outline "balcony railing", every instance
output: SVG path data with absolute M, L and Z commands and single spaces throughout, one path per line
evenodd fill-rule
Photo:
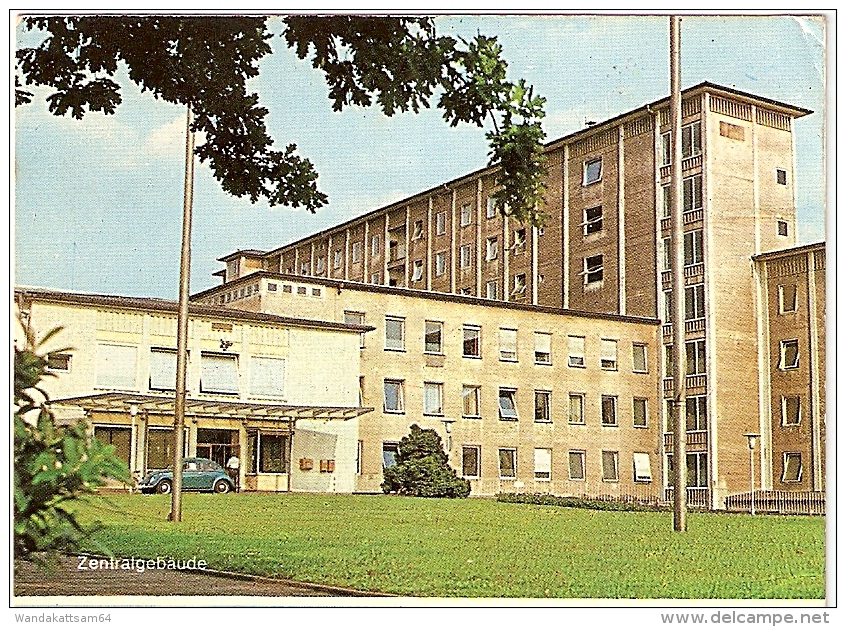
M 686 389 L 697 388 L 707 388 L 707 375 L 703 374 L 697 374 L 695 375 L 686 375 Z M 673 392 L 674 387 L 672 378 L 665 378 L 663 381 L 663 390 L 665 393 L 669 393 Z
M 704 213 L 702 208 L 696 208 L 696 209 L 685 211 L 683 214 L 683 225 L 689 225 L 703 220 Z M 669 231 L 671 227 L 671 218 L 667 216 L 663 216 L 661 219 L 660 224 L 662 231 Z
M 709 489 L 706 487 L 687 487 L 687 505 L 691 508 L 710 508 Z M 664 496 L 667 502 L 672 502 L 674 497 L 674 487 L 666 487 Z
M 708 436 L 707 431 L 687 431 L 686 436 L 686 446 L 690 450 L 694 449 L 698 452 L 707 450 Z M 665 450 L 669 452 L 673 450 L 673 432 L 664 433 L 664 442 Z
M 683 174 L 694 169 L 701 168 L 702 164 L 702 155 L 701 154 L 683 159 L 682 164 L 682 170 Z M 663 178 L 668 178 L 671 174 L 671 165 L 662 165 L 660 169 L 660 176 Z

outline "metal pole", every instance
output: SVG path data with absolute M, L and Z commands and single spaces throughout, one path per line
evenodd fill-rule
M 673 397 L 671 401 L 671 409 L 673 426 L 674 486 L 674 531 L 684 533 L 687 529 L 686 427 L 685 414 L 685 338 L 684 315 L 685 299 L 683 270 L 684 266 L 684 248 L 681 161 L 682 157 L 681 142 L 681 57 L 680 52 L 681 40 L 680 25 L 681 19 L 677 16 L 670 16 L 670 95 L 671 147 L 671 182 L 670 186 L 671 216 L 672 323 L 673 335 L 672 359 L 673 365 Z
M 185 173 L 180 271 L 179 298 L 177 328 L 177 368 L 175 389 L 174 420 L 174 442 L 172 502 L 169 520 L 177 522 L 182 521 L 182 467 L 185 415 L 188 326 L 188 303 L 190 278 L 191 234 L 194 172 L 194 133 L 191 128 L 194 119 L 190 103 L 187 108 Z
M 750 483 L 751 511 L 751 515 L 754 516 L 755 514 L 754 489 L 755 482 L 754 479 L 754 448 L 750 445 Z

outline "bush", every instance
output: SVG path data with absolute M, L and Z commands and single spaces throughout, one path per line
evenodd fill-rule
M 395 465 L 384 469 L 383 492 L 410 496 L 429 497 L 466 498 L 470 492 L 470 485 L 468 481 L 457 476 L 456 472 L 448 464 L 448 458 L 442 447 L 441 439 L 433 429 L 423 429 L 415 424 L 410 427 L 410 434 L 401 439 Z
M 67 426 L 57 426 L 47 404 L 48 396 L 39 386 L 44 376 L 54 376 L 47 371 L 47 356 L 38 349 L 59 330 L 51 331 L 39 346 L 28 329 L 24 348 L 15 347 L 14 380 L 15 400 L 14 425 L 14 557 L 29 558 L 34 552 L 76 549 L 84 531 L 66 505 L 84 495 L 93 493 L 109 477 L 127 482 L 131 479 L 125 464 L 114 456 L 114 447 L 105 445 L 89 435 L 88 426 L 83 422 Z
M 507 503 L 516 503 L 538 505 L 547 505 L 607 511 L 656 511 L 663 509 L 656 503 L 649 504 L 628 500 L 568 497 L 556 496 L 548 494 L 504 493 L 498 493 L 497 501 Z

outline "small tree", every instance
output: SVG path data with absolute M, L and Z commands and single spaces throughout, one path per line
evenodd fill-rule
M 60 330 L 55 328 L 38 344 L 31 330 L 27 329 L 25 345 L 21 348 L 15 345 L 14 382 L 15 402 L 14 421 L 14 556 L 27 559 L 35 552 L 76 549 L 85 531 L 67 506 L 85 494 L 91 494 L 110 477 L 127 483 L 130 479 L 126 465 L 114 456 L 114 448 L 90 436 L 86 422 L 58 427 L 48 406 L 49 397 L 39 386 L 44 377 L 54 375 L 47 371 L 47 355 L 41 350 L 44 344 Z
M 385 493 L 394 493 L 411 496 L 428 497 L 466 498 L 470 492 L 470 485 L 468 481 L 457 476 L 456 472 L 448 464 L 448 458 L 443 449 L 441 439 L 433 429 L 423 429 L 414 423 L 410 428 L 410 434 L 401 439 L 395 465 L 384 469 L 382 488 Z

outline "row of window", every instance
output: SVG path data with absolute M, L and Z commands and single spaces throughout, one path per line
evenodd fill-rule
M 384 379 L 383 384 L 384 399 L 383 408 L 386 413 L 405 413 L 405 381 L 400 379 Z M 430 416 L 441 416 L 445 415 L 444 404 L 444 382 L 423 382 L 423 414 Z M 482 386 L 465 384 L 461 388 L 462 419 L 482 419 Z M 499 387 L 497 394 L 498 419 L 506 421 L 515 421 L 519 420 L 518 407 L 518 389 L 511 387 Z M 552 390 L 533 390 L 534 403 L 533 410 L 534 422 L 551 423 L 553 410 Z M 568 417 L 568 423 L 574 425 L 585 425 L 585 410 L 586 394 L 581 392 L 570 392 L 564 410 Z M 600 425 L 617 427 L 619 424 L 617 395 L 601 395 L 600 410 Z M 648 400 L 644 398 L 632 398 L 632 426 L 645 429 L 648 425 Z
M 706 374 L 706 351 L 704 338 L 685 342 L 685 375 L 690 376 Z M 665 377 L 671 377 L 674 371 L 673 357 L 672 355 L 673 345 L 668 343 L 665 347 Z
M 138 346 L 97 344 L 96 387 L 108 389 L 138 389 L 137 376 Z M 200 353 L 200 393 L 235 395 L 240 394 L 238 354 L 204 352 Z M 248 392 L 250 396 L 262 398 L 284 398 L 284 388 L 286 360 L 280 357 L 251 355 L 248 361 Z M 175 390 L 177 354 L 175 349 L 152 347 L 149 354 L 149 371 L 148 388 L 153 391 L 171 391 Z M 70 369 L 70 355 L 56 352 L 48 360 L 48 369 L 66 371 Z
M 385 316 L 385 350 L 396 351 L 406 351 L 406 331 L 404 318 L 393 316 Z M 424 324 L 423 347 L 423 353 L 444 355 L 444 322 L 427 320 Z M 511 328 L 498 328 L 498 348 L 499 360 L 505 362 L 518 362 L 518 330 Z M 462 356 L 466 358 L 482 358 L 482 326 L 466 324 L 462 328 Z M 553 364 L 552 345 L 552 333 L 536 331 L 533 333 L 534 345 L 534 363 L 540 365 L 549 365 Z M 599 364 L 602 370 L 618 370 L 618 340 L 602 338 L 600 342 L 600 354 Z M 586 367 L 585 352 L 585 336 L 569 335 L 567 339 L 568 345 L 568 366 L 582 368 Z M 648 373 L 647 344 L 632 342 L 632 373 Z M 364 324 L 365 317 L 362 312 L 349 312 L 345 313 L 345 323 Z

